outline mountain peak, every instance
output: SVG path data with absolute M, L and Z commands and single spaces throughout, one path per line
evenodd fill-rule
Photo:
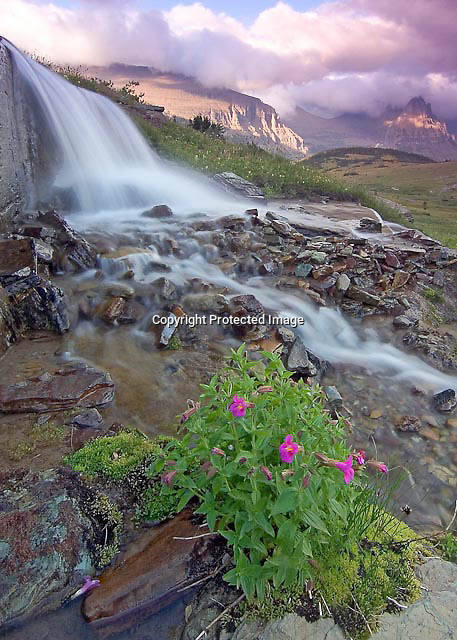
M 416 116 L 421 116 L 434 117 L 432 111 L 431 104 L 426 102 L 422 96 L 416 96 L 411 99 L 408 103 L 405 109 L 405 113 Z

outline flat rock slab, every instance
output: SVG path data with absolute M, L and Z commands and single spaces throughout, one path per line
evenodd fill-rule
M 0 562 L 0 626 L 19 621 L 30 615 L 59 608 L 64 600 L 80 587 L 86 574 L 93 574 L 94 570 L 90 547 L 94 535 L 91 522 L 80 509 L 75 499 L 69 495 L 65 481 L 53 470 L 31 474 L 21 470 L 7 474 L 0 473 Z
M 93 407 L 107 405 L 114 399 L 114 384 L 109 374 L 83 364 L 66 366 L 52 374 L 48 373 L 16 384 L 6 384 L 0 385 L 0 412 L 7 413 L 43 413 L 70 409 L 77 407 Z
M 83 613 L 86 618 L 103 638 L 135 625 L 143 618 L 156 613 L 172 602 L 182 597 L 180 590 L 198 578 L 190 578 L 191 556 L 194 547 L 202 540 L 176 540 L 175 536 L 187 538 L 201 534 L 201 529 L 189 520 L 189 510 L 185 510 L 175 518 L 152 529 L 145 532 L 132 546 L 128 548 L 115 567 L 107 569 L 100 577 L 101 585 L 87 597 L 83 606 Z
M 231 640 L 344 640 L 345 637 L 341 629 L 330 619 L 321 619 L 313 623 L 307 622 L 304 618 L 294 614 L 288 614 L 280 620 L 274 620 L 262 625 L 251 621 L 245 621 L 239 626 Z

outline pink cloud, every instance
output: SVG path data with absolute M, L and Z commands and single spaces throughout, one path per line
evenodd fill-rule
M 206 85 L 225 86 L 269 97 L 285 110 L 297 103 L 315 105 L 328 111 L 361 110 L 374 111 L 387 101 L 408 99 L 414 93 L 423 93 L 434 102 L 435 109 L 450 112 L 455 104 L 457 21 L 457 2 L 453 0 L 350 0 L 322 3 L 316 10 L 298 11 L 283 2 L 261 12 L 248 28 L 230 15 L 229 4 L 225 13 L 216 13 L 203 3 L 179 4 L 167 12 L 145 10 L 140 3 L 127 0 L 86 0 L 74 9 L 62 9 L 51 2 L 38 4 L 27 0 L 10 0 L 0 4 L 0 22 L 3 34 L 24 49 L 37 52 L 60 62 L 88 65 L 116 62 L 147 65 L 163 70 L 193 75 Z

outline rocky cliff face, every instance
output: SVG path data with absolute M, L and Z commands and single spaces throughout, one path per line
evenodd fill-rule
M 10 213 L 35 204 L 41 197 L 45 197 L 45 191 L 49 181 L 51 166 L 55 159 L 51 161 L 52 149 L 51 135 L 41 115 L 41 110 L 28 88 L 14 70 L 14 65 L 9 51 L 0 40 L 0 215 Z
M 31 155 L 26 133 L 27 129 L 25 122 L 26 118 L 21 100 L 17 100 L 10 55 L 5 46 L 0 41 L 0 214 L 14 210 L 27 203 L 32 194 Z
M 411 100 L 403 111 L 395 117 L 389 118 L 384 121 L 386 129 L 384 146 L 424 155 L 438 161 L 453 160 L 457 159 L 457 140 L 455 136 L 449 133 L 446 124 L 438 119 L 433 113 L 430 103 L 426 103 L 422 97 L 416 97 Z

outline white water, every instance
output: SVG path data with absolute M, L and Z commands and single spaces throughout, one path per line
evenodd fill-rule
M 159 159 L 124 111 L 104 96 L 76 87 L 52 71 L 22 53 L 6 40 L 2 40 L 10 52 L 17 71 L 33 92 L 40 104 L 53 134 L 59 157 L 58 169 L 53 183 L 56 188 L 71 189 L 76 197 L 79 211 L 91 214 L 103 211 L 115 216 L 116 212 L 143 211 L 153 205 L 167 203 L 177 212 L 210 211 L 228 212 L 233 211 L 234 200 L 218 189 L 202 176 L 174 166 Z
M 150 148 L 135 126 L 120 108 L 106 98 L 76 87 L 21 53 L 6 42 L 20 75 L 31 85 L 42 106 L 55 137 L 62 158 L 54 186 L 72 189 L 76 195 L 81 213 L 79 224 L 100 228 L 110 232 L 130 218 L 135 228 L 148 227 L 157 229 L 160 223 L 138 218 L 141 211 L 155 204 L 169 204 L 177 214 L 204 212 L 212 214 L 231 213 L 245 209 L 247 204 L 230 198 L 201 176 L 177 168 L 160 160 Z M 214 284 L 227 286 L 230 291 L 254 294 L 270 310 L 285 316 L 305 317 L 306 324 L 298 329 L 306 345 L 317 355 L 334 363 L 351 363 L 379 371 L 396 378 L 428 383 L 433 390 L 457 386 L 457 380 L 437 371 L 420 360 L 380 341 L 374 333 L 365 338 L 361 337 L 338 311 L 328 308 L 318 308 L 298 297 L 269 287 L 260 279 L 255 279 L 248 284 L 230 278 L 198 254 L 197 243 L 188 244 L 194 254 L 184 260 L 160 256 L 160 262 L 166 262 L 173 270 L 167 277 L 178 283 L 199 277 Z M 131 258 L 140 264 L 143 257 L 139 254 Z M 149 274 L 150 280 L 160 274 Z

